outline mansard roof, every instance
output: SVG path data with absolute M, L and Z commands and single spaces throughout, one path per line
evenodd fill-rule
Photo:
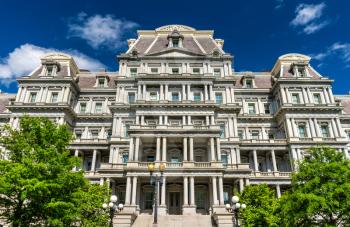
M 9 110 L 5 107 L 9 104 L 10 100 L 15 98 L 16 94 L 10 94 L 4 93 L 0 93 L 0 113 L 7 113 L 8 111 Z
M 223 54 L 225 54 L 221 47 L 223 41 L 220 39 L 221 45 L 216 42 L 213 37 L 213 31 L 201 30 L 196 30 L 190 27 L 181 25 L 167 25 L 154 30 L 142 30 L 138 31 L 139 36 L 135 42 L 133 40 L 132 44 L 126 54 L 129 54 L 137 51 L 138 56 L 144 56 L 153 55 L 161 52 L 167 49 L 169 41 L 169 36 L 175 36 L 183 38 L 183 41 L 181 49 L 183 49 L 196 55 L 207 55 L 212 54 L 213 51 L 217 49 Z
M 88 73 L 84 74 L 79 74 L 77 77 L 77 82 L 79 87 L 84 89 L 95 88 L 96 82 L 96 75 L 92 73 Z M 114 75 L 106 74 L 106 76 L 108 79 L 108 83 L 106 88 L 115 88 L 115 80 L 117 77 L 117 75 L 113 74 Z

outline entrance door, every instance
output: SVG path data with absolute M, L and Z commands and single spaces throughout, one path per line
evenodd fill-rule
M 180 201 L 180 192 L 169 192 L 169 214 L 181 214 Z

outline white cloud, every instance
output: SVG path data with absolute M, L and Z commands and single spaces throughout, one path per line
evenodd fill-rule
M 304 27 L 303 31 L 307 34 L 311 34 L 321 29 L 330 23 L 326 21 L 322 22 L 317 24 L 318 23 L 312 23 L 308 25 L 305 27 Z
M 322 21 L 319 19 L 323 16 L 323 12 L 324 8 L 325 10 L 326 4 L 322 2 L 323 3 L 317 4 L 299 4 L 296 9 L 295 11 L 296 15 L 294 19 L 290 22 L 291 25 L 295 27 L 303 27 L 303 32 L 306 34 L 311 34 L 321 29 L 330 23 L 327 21 Z
M 44 55 L 50 52 L 63 52 L 72 56 L 76 62 L 79 68 L 94 70 L 105 68 L 105 65 L 99 61 L 95 59 L 91 58 L 76 50 L 66 50 L 60 51 L 56 49 L 52 48 L 47 48 L 41 47 L 31 44 L 25 44 L 16 48 L 6 57 L 0 59 L 0 83 L 7 84 L 15 80 L 15 78 L 28 74 L 40 65 L 40 58 Z
M 344 43 L 336 42 L 330 46 L 323 52 L 316 54 L 311 55 L 313 59 L 320 61 L 321 61 L 329 57 L 337 57 L 341 59 L 346 65 L 347 68 L 350 64 L 350 43 Z
M 284 0 L 276 0 L 276 4 L 275 9 L 277 10 L 283 7 L 284 5 Z
M 114 18 L 112 15 L 108 15 L 102 16 L 97 14 L 93 16 L 88 17 L 85 13 L 80 13 L 74 21 L 68 24 L 69 33 L 69 37 L 78 37 L 85 40 L 89 45 L 95 49 L 102 47 L 114 48 L 118 48 L 126 44 L 125 35 L 133 31 L 139 25 L 136 23 L 131 21 L 119 19 Z

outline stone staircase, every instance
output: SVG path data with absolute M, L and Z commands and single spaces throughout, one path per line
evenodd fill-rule
M 192 226 L 209 227 L 213 227 L 212 220 L 210 215 L 174 215 L 158 216 L 158 225 L 153 225 L 153 216 L 148 214 L 140 214 L 137 218 L 135 222 L 133 223 L 132 227 L 151 227 L 155 226 L 160 227 L 187 227 Z

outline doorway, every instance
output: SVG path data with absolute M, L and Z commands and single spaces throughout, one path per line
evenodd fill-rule
M 169 192 L 169 214 L 173 214 L 177 215 L 181 214 L 180 199 L 180 192 Z

